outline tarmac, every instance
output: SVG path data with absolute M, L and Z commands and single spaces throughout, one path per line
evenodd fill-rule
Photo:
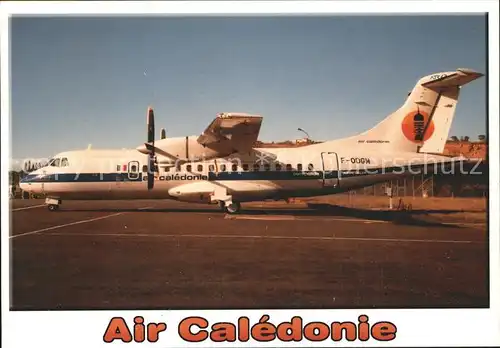
M 13 200 L 11 208 L 11 310 L 140 309 L 174 309 L 297 308 L 306 309 L 329 308 L 401 308 L 489 307 L 488 231 L 485 225 L 446 224 L 425 221 L 417 216 L 346 208 L 329 209 L 322 206 L 303 207 L 284 204 L 243 205 L 244 211 L 237 215 L 227 215 L 219 211 L 218 205 L 202 205 L 168 201 L 65 201 L 58 212 L 49 212 L 41 200 Z

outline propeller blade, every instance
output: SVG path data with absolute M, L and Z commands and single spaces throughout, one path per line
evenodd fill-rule
M 145 143 L 146 147 L 149 151 L 148 158 L 148 173 L 147 180 L 148 190 L 153 189 L 154 185 L 155 152 L 155 148 L 154 144 L 155 140 L 155 131 L 154 116 L 154 112 L 152 107 L 148 107 L 147 116 L 147 143 Z
M 154 147 L 155 129 L 154 116 L 154 112 L 152 108 L 150 107 L 148 108 L 147 121 L 147 131 L 148 133 L 147 137 L 147 141 L 148 143 L 152 143 Z
M 144 143 L 144 145 L 146 149 L 148 154 L 154 154 L 156 150 L 155 146 L 153 145 L 155 144 L 149 143 Z
M 154 157 L 153 158 L 150 154 L 148 157 L 148 165 L 147 182 L 148 190 L 149 190 L 153 189 L 154 185 L 154 172 L 155 174 L 154 168 L 155 164 Z

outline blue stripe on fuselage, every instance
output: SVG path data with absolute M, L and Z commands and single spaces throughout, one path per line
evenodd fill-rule
M 207 174 L 179 172 L 177 173 L 167 173 L 160 175 L 157 180 L 164 181 L 189 181 L 206 180 L 210 181 L 239 180 L 247 180 L 251 181 L 266 180 L 317 180 L 364 176 L 372 174 L 395 173 L 401 173 L 410 169 L 416 171 L 424 169 L 424 165 L 411 165 L 394 167 L 361 169 L 359 170 L 321 171 L 275 171 L 221 172 L 219 173 L 211 172 Z M 78 182 L 131 182 L 146 181 L 146 173 L 79 173 L 60 173 L 58 174 L 29 174 L 21 180 L 21 183 Z
M 164 181 L 187 181 L 206 180 L 211 181 L 222 180 L 294 180 L 323 179 L 323 172 L 318 171 L 306 172 L 291 171 L 287 172 L 266 171 L 264 172 L 226 172 L 218 173 L 210 172 L 208 175 L 199 173 L 190 173 L 182 172 L 160 175 L 157 180 Z M 60 182 L 134 182 L 147 180 L 147 174 L 143 173 L 132 174 L 126 173 L 62 173 L 58 174 L 45 174 L 47 175 L 30 174 L 21 180 L 22 183 L 37 183 Z M 338 174 L 337 172 L 327 173 L 327 178 L 335 178 Z

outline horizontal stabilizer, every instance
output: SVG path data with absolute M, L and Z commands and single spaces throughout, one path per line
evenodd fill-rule
M 422 86 L 434 90 L 442 88 L 446 88 L 456 86 L 462 86 L 484 75 L 484 74 L 476 72 L 472 70 L 468 69 L 457 69 L 456 72 L 449 74 L 438 74 L 431 76 L 431 80 L 427 82 L 422 83 Z

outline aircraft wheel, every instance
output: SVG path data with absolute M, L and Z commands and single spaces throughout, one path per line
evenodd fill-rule
M 230 214 L 235 214 L 239 212 L 241 208 L 241 204 L 238 202 L 232 202 L 230 205 L 226 206 L 225 207 L 226 212 Z
M 59 205 L 53 204 L 49 204 L 48 206 L 48 210 L 51 211 L 57 211 L 59 209 Z

